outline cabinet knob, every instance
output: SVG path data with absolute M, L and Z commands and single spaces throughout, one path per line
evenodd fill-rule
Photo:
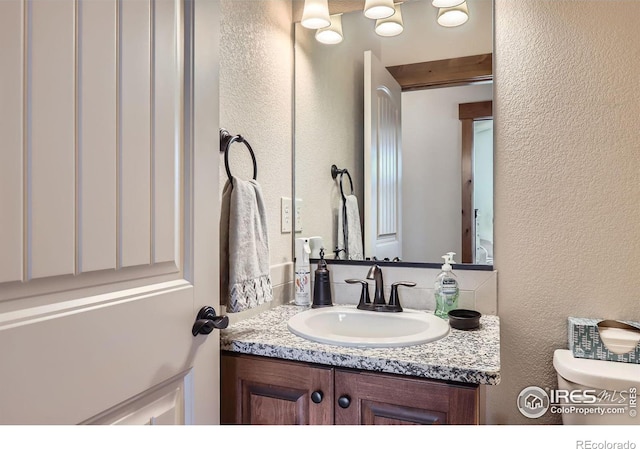
M 322 391 L 318 390 L 316 391 L 314 391 L 311 395 L 311 399 L 314 403 L 318 404 L 322 402 L 324 396 Z
M 350 396 L 346 395 L 342 395 L 344 396 L 340 396 L 338 400 L 338 404 L 341 408 L 345 409 L 349 407 L 350 405 L 351 400 Z

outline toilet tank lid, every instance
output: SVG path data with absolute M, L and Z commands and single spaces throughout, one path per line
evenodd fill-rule
M 589 359 L 575 358 L 570 350 L 562 349 L 558 349 L 554 351 L 553 365 L 557 373 L 567 380 L 578 384 L 592 388 L 612 390 L 627 390 L 633 386 L 640 389 L 640 364 L 595 360 Z

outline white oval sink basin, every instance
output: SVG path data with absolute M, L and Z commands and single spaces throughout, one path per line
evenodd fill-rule
M 288 320 L 288 330 L 303 338 L 317 342 L 341 346 L 375 348 L 380 347 L 397 347 L 417 345 L 437 340 L 446 336 L 450 329 L 448 323 L 432 314 L 423 311 L 411 310 L 396 313 L 390 312 L 376 312 L 359 310 L 352 306 L 339 306 L 307 310 L 295 315 Z

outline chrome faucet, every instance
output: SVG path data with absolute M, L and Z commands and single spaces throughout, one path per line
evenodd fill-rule
M 384 285 L 382 271 L 380 267 L 377 264 L 372 266 L 369 270 L 367 274 L 366 279 L 375 281 L 375 290 L 373 302 L 374 305 L 385 305 L 386 303 L 384 296 Z

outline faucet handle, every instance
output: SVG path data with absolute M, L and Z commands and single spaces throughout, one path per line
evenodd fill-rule
M 395 286 L 401 286 L 414 287 L 417 285 L 416 282 L 408 281 L 399 281 L 392 284 L 392 288 Z
M 368 285 L 367 281 L 358 279 L 346 279 L 345 282 L 350 284 L 354 284 L 358 283 L 362 284 L 362 289 L 360 299 L 357 308 L 363 310 L 370 310 L 371 306 L 371 303 L 369 294 Z
M 388 307 L 394 311 L 400 312 L 403 310 L 400 303 L 398 292 L 398 286 L 414 287 L 417 285 L 415 282 L 405 281 L 400 281 L 392 284 L 391 288 L 391 292 L 389 300 Z

